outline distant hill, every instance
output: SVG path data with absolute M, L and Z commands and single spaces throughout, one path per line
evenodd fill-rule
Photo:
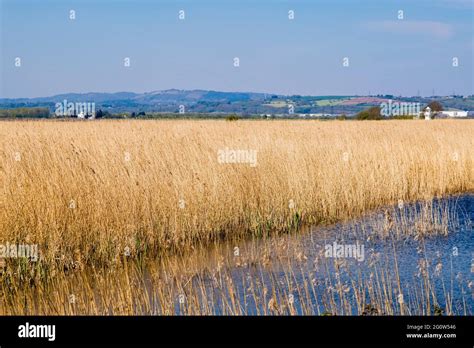
M 129 101 L 141 104 L 172 103 L 192 103 L 200 101 L 218 102 L 259 100 L 261 101 L 265 99 L 265 94 L 261 93 L 231 92 L 226 92 L 199 90 L 185 90 L 169 89 L 171 90 L 156 91 L 139 94 L 130 92 L 104 93 L 97 93 L 93 92 L 81 94 L 77 93 L 71 93 L 56 95 L 48 97 L 28 98 L 0 99 L 0 104 L 13 103 L 52 103 L 61 102 L 65 99 L 71 102 L 92 102 L 99 103 L 119 101 Z
M 474 110 L 474 96 L 466 97 L 457 96 L 443 97 L 399 97 L 388 95 L 366 96 L 308 96 L 294 95 L 290 96 L 249 92 L 229 92 L 202 90 L 188 90 L 168 89 L 170 90 L 155 91 L 143 93 L 124 92 L 110 93 L 68 93 L 48 97 L 28 98 L 0 99 L 0 109 L 8 109 L 38 107 L 47 108 L 54 113 L 56 103 L 70 102 L 75 103 L 95 103 L 96 110 L 101 110 L 110 114 L 130 113 L 177 113 L 184 107 L 185 113 L 218 114 L 227 114 L 234 113 L 242 115 L 253 115 L 257 114 L 274 115 L 289 115 L 291 108 L 295 115 L 306 114 L 325 116 L 332 116 L 344 114 L 353 115 L 370 106 L 376 106 L 383 102 L 390 100 L 396 101 L 419 102 L 423 107 L 431 101 L 436 100 L 440 101 L 445 108 L 465 110 Z

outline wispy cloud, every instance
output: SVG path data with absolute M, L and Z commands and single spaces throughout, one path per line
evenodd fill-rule
M 419 21 L 397 20 L 386 21 L 377 21 L 368 23 L 368 28 L 372 30 L 401 34 L 408 35 L 418 34 L 427 35 L 442 39 L 448 39 L 454 35 L 454 29 L 450 24 L 434 21 Z

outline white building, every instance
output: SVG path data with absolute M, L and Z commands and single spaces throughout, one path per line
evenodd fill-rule
M 468 115 L 468 111 L 454 110 L 450 110 L 446 111 L 443 111 L 440 113 L 449 117 L 467 117 Z
M 431 108 L 430 107 L 426 107 L 425 111 L 423 112 L 424 116 L 424 119 L 427 120 L 431 120 L 432 116 L 431 112 Z

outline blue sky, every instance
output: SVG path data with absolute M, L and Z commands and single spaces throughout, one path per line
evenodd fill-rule
M 249 91 L 288 94 L 317 95 L 386 94 L 405 95 L 431 95 L 434 89 L 436 94 L 474 94 L 474 37 L 474 0 L 238 0 L 188 0 L 184 1 L 158 0 L 75 0 L 1 0 L 0 97 L 38 97 L 70 92 L 114 92 L 123 91 L 142 92 L 174 88 L 183 89 L 206 89 L 226 91 Z M 185 20 L 178 19 L 179 10 L 185 10 Z M 343 57 L 349 57 L 349 67 L 343 67 Z M 76 20 L 69 19 L 70 9 L 75 11 Z M 21 58 L 21 67 L 14 66 L 16 57 Z M 125 57 L 130 57 L 130 67 L 124 67 Z M 240 67 L 234 67 L 234 57 L 239 57 Z M 295 18 L 290 20 L 287 13 L 294 10 Z M 398 19 L 398 10 L 403 10 L 404 19 Z M 459 66 L 453 67 L 453 57 L 458 58 Z

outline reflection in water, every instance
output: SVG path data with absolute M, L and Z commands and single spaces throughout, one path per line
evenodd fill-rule
M 472 315 L 474 310 L 472 256 L 474 245 L 472 223 L 474 216 L 474 195 L 464 196 L 384 209 L 358 220 L 326 227 L 309 228 L 295 233 L 245 241 L 229 242 L 190 251 L 186 255 L 163 256 L 152 262 L 121 263 L 111 268 L 90 268 L 68 274 L 62 273 L 55 274 L 46 281 L 31 287 L 22 287 L 6 281 L 2 282 L 0 314 L 184 314 L 293 315 L 297 314 L 320 315 L 452 315 Z

